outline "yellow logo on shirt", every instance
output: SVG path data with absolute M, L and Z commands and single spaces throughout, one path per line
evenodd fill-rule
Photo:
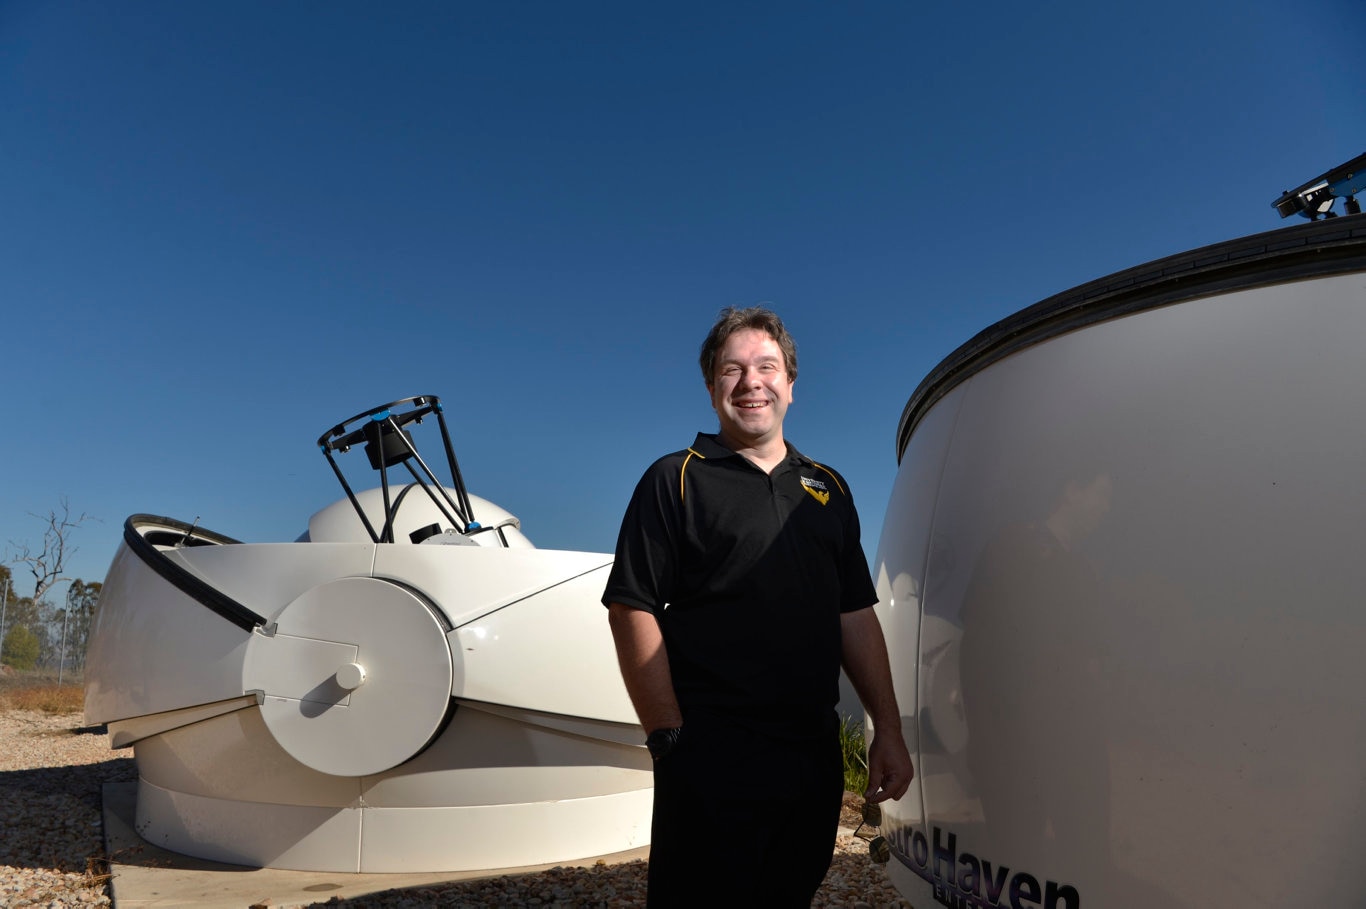
M 801 484 L 807 493 L 817 500 L 820 504 L 825 505 L 828 503 L 830 496 L 829 492 L 823 482 L 805 477 L 800 477 Z

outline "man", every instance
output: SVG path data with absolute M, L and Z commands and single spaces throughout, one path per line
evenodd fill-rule
M 716 435 L 698 434 L 693 446 L 655 461 L 640 481 L 626 513 L 604 598 L 627 691 L 648 737 L 655 783 L 648 899 L 650 907 L 724 905 L 809 906 L 830 864 L 843 792 L 842 761 L 838 738 L 838 673 L 842 662 L 874 724 L 869 751 L 870 801 L 900 798 L 914 775 L 901 730 L 882 631 L 872 608 L 877 599 L 860 542 L 859 520 L 845 481 L 838 473 L 802 455 L 782 437 L 797 371 L 795 344 L 774 312 L 755 307 L 724 310 L 702 346 L 700 365 L 720 429 Z

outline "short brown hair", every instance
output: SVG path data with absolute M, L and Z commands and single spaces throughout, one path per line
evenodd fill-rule
M 749 330 L 760 330 L 769 335 L 779 346 L 783 353 L 785 369 L 790 380 L 797 378 L 797 359 L 796 344 L 775 312 L 761 306 L 742 308 L 728 307 L 722 310 L 703 343 L 700 351 L 699 364 L 707 386 L 713 386 L 716 355 L 730 336 L 738 331 Z

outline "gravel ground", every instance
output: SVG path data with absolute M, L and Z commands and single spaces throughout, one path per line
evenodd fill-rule
M 112 751 L 103 730 L 81 729 L 79 715 L 53 716 L 27 711 L 0 711 L 0 907 L 111 906 L 104 861 L 101 816 L 101 789 L 104 783 L 137 779 L 129 750 Z M 370 896 L 312 904 L 367 909 L 422 907 L 644 907 L 646 863 L 638 861 L 590 868 L 557 868 L 541 873 L 382 892 Z M 911 909 L 887 881 L 883 868 L 870 862 L 864 840 L 842 835 L 829 873 L 812 906 Z M 857 814 L 847 810 L 845 822 L 857 826 Z
M 107 734 L 79 729 L 80 715 L 54 716 L 28 711 L 0 712 L 0 907 L 29 907 L 107 906 L 111 904 L 102 857 L 101 789 L 104 782 L 136 779 L 135 766 L 127 751 L 111 752 Z

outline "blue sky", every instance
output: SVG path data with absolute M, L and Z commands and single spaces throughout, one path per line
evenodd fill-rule
M 1366 28 L 1355 0 L 978 3 L 130 3 L 6 2 L 0 5 L 0 379 L 7 394 L 0 448 L 0 543 L 40 540 L 44 515 L 66 495 L 73 510 L 99 517 L 76 531 L 69 574 L 102 580 L 128 514 L 147 511 L 193 521 L 245 541 L 292 540 L 341 491 L 313 441 L 334 423 L 377 404 L 421 393 L 443 397 L 469 488 L 509 508 L 540 547 L 610 550 L 629 491 L 648 462 L 715 425 L 696 366 L 697 346 L 721 306 L 769 303 L 798 339 L 801 364 L 787 437 L 846 475 L 860 504 L 871 558 L 896 467 L 893 438 L 903 405 L 923 375 L 975 332 L 1045 296 L 1155 257 L 1283 226 L 1269 204 L 1279 193 L 1366 150 Z

